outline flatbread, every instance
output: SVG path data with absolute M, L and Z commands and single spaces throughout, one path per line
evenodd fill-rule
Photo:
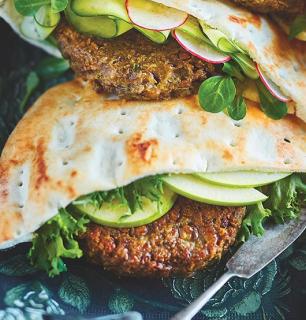
M 258 63 L 261 67 L 269 76 L 282 90 L 287 95 L 296 102 L 296 115 L 306 122 L 306 104 L 305 100 L 306 84 L 306 43 L 298 40 L 289 41 L 288 37 L 284 31 L 271 20 L 264 16 L 252 13 L 246 9 L 237 7 L 237 6 L 227 1 L 209 0 L 152 0 L 186 12 L 204 21 L 209 25 L 218 29 L 228 36 L 230 40 L 235 40 L 242 48 L 248 52 L 253 60 Z
M 13 0 L 0 0 L 0 17 L 2 17 L 12 28 L 22 39 L 44 50 L 48 53 L 52 55 L 60 58 L 62 56 L 60 52 L 57 48 L 46 41 L 38 41 L 30 39 L 22 35 L 21 31 L 20 30 L 20 25 L 23 19 L 23 15 L 22 17 L 16 10 L 14 5 Z
M 95 93 L 91 86 L 77 80 L 54 87 L 41 96 L 16 127 L 5 146 L 0 159 L 0 238 L 1 248 L 11 245 L 22 240 L 57 213 L 59 208 L 65 207 L 72 201 L 80 196 L 99 190 L 108 190 L 125 185 L 144 176 L 166 173 L 210 172 L 244 170 L 275 171 L 299 171 L 306 172 L 306 144 L 305 125 L 295 117 L 290 116 L 278 121 L 272 120 L 259 110 L 256 104 L 249 102 L 247 117 L 240 121 L 235 121 L 222 113 L 215 114 L 206 112 L 200 107 L 196 96 L 169 101 L 153 102 L 114 100 L 107 100 L 106 96 Z
M 216 28 L 223 32 L 231 39 L 237 41 L 250 55 L 282 90 L 287 95 L 296 103 L 295 110 L 297 116 L 306 122 L 306 104 L 305 100 L 306 84 L 306 43 L 299 41 L 289 41 L 287 35 L 271 20 L 266 17 L 251 13 L 246 9 L 240 8 L 229 2 L 217 0 L 153 0 L 153 1 L 182 10 L 204 21 L 211 26 Z M 27 41 L 44 49 L 51 54 L 57 56 L 61 56 L 60 51 L 46 42 L 33 41 L 25 38 L 20 32 L 19 27 L 22 18 L 16 11 L 14 7 L 13 0 L 4 0 L 2 7 L 0 4 L 0 14 L 12 27 L 23 38 Z

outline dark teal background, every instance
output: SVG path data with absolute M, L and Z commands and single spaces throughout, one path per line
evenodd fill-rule
M 124 312 L 132 310 L 139 311 L 145 319 L 167 319 L 200 294 L 223 272 L 224 261 L 207 271 L 198 273 L 187 279 L 119 279 L 109 273 L 104 272 L 97 267 L 89 266 L 84 260 L 68 262 L 68 272 L 52 279 L 30 266 L 26 258 L 27 245 L 22 245 L 17 248 L 0 253 L 0 319 L 36 319 L 35 314 L 45 312 L 54 315 L 58 314 L 92 316 Z M 263 319 L 284 319 L 301 320 L 306 319 L 306 233 L 278 259 L 250 280 L 233 279 L 214 297 L 197 318 L 213 320 L 218 319 L 252 320 Z M 22 114 L 19 110 L 20 102 L 24 94 L 24 81 L 31 68 L 46 55 L 41 51 L 23 42 L 1 20 L 0 25 L 1 42 L 0 54 L 0 149 Z M 31 99 L 31 102 L 49 87 L 59 82 L 71 78 L 72 74 L 68 72 L 61 78 L 42 83 Z M 33 311 L 31 315 L 26 311 Z

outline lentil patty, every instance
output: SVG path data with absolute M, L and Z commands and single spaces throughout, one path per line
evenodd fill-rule
M 215 66 L 202 61 L 191 55 L 178 45 L 176 41 L 170 36 L 166 44 L 156 44 L 137 31 L 132 30 L 117 38 L 109 39 L 99 39 L 80 34 L 67 24 L 63 22 L 56 31 L 56 37 L 64 57 L 70 60 L 72 69 L 80 76 L 95 82 L 96 89 L 117 95 L 121 98 L 147 100 L 169 99 L 175 97 L 180 97 L 194 94 L 203 80 L 215 73 Z
M 302 13 L 306 8 L 306 4 L 305 0 L 232 0 L 238 4 L 245 6 L 250 9 L 256 12 L 265 13 L 280 13 L 290 15 L 294 15 Z
M 245 213 L 245 208 L 239 207 L 225 207 L 209 205 L 193 201 L 179 196 L 174 206 L 166 215 L 151 224 L 134 228 L 116 229 L 95 224 L 91 224 L 85 234 L 83 234 L 81 243 L 84 253 L 89 260 L 120 275 L 139 276 L 171 276 L 175 275 L 186 276 L 191 275 L 194 271 L 205 268 L 208 264 L 220 258 L 223 252 L 233 244 Z

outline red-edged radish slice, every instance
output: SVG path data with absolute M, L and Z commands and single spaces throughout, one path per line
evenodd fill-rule
M 258 64 L 256 64 L 256 68 L 258 73 L 261 80 L 264 85 L 273 96 L 277 99 L 283 102 L 289 102 L 291 99 L 283 94 L 280 89 L 273 81 L 268 78 Z
M 232 59 L 231 57 L 216 50 L 212 47 L 207 44 L 206 42 L 194 37 L 187 33 L 183 31 L 179 30 L 173 30 L 172 33 L 173 36 L 180 45 L 187 51 L 198 58 L 207 62 L 214 64 L 219 64 L 227 62 Z
M 126 0 L 125 4 L 127 11 L 129 17 L 132 23 L 142 28 L 152 30 L 161 31 L 170 30 L 178 27 L 184 23 L 188 19 L 188 14 L 182 11 L 168 7 L 162 4 L 156 3 L 150 0 Z

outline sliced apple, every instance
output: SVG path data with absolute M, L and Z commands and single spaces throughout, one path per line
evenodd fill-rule
M 176 28 L 183 24 L 188 18 L 188 14 L 182 11 L 172 8 L 166 6 L 162 4 L 156 3 L 150 0 L 126 0 L 126 7 L 129 17 L 133 24 L 145 29 L 160 31 L 169 30 Z
M 198 58 L 207 62 L 214 64 L 219 64 L 227 62 L 232 59 L 230 56 L 216 50 L 211 46 L 205 42 L 205 41 L 193 36 L 190 34 L 179 29 L 175 29 L 172 33 L 174 37 L 181 46 L 187 51 Z
M 257 63 L 256 66 L 256 68 L 258 73 L 261 80 L 264 85 L 273 96 L 277 99 L 283 102 L 289 102 L 290 100 L 290 98 L 283 94 L 278 86 L 271 80 L 269 78 L 260 67 Z
M 237 206 L 253 204 L 259 202 L 266 200 L 267 196 L 255 189 L 251 188 L 235 188 L 208 183 L 192 175 L 171 175 L 163 179 L 167 186 L 177 193 L 181 195 L 196 201 L 211 204 L 226 206 Z
M 234 172 L 212 173 L 199 173 L 195 174 L 195 176 L 208 182 L 214 183 L 220 185 L 235 187 L 254 187 L 266 185 L 282 179 L 290 175 L 292 173 L 266 173 L 251 171 L 244 171 L 242 172 Z
M 98 209 L 94 206 L 90 204 L 77 203 L 73 205 L 78 211 L 88 216 L 89 219 L 99 224 L 117 228 L 127 228 L 140 226 L 148 224 L 160 218 L 170 210 L 174 204 L 177 196 L 173 191 L 166 187 L 163 194 L 159 208 L 157 207 L 157 203 L 145 198 L 143 200 L 143 208 L 131 213 L 130 209 L 125 205 L 105 203 Z

